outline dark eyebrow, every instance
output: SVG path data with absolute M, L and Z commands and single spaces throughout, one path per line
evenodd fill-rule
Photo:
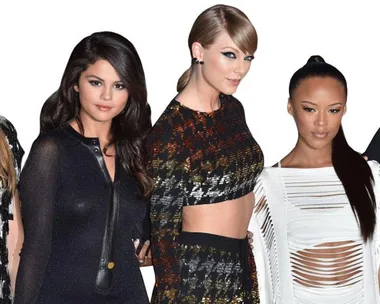
M 300 103 L 306 103 L 310 104 L 314 106 L 318 106 L 318 105 L 312 102 L 308 101 L 303 101 Z M 342 105 L 342 103 L 338 103 L 340 102 L 328 105 L 329 107 L 338 105 Z
M 87 75 L 86 78 L 95 78 L 103 82 L 105 81 L 101 78 L 95 75 Z
M 342 105 L 342 103 L 333 103 L 335 104 L 330 104 L 329 107 L 333 106 Z
M 92 75 L 87 75 L 86 78 L 95 78 L 100 81 L 105 82 L 103 79 L 95 75 L 90 74 Z M 124 83 L 120 80 L 118 80 L 113 83 Z

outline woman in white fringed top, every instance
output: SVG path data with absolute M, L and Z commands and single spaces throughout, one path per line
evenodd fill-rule
M 280 304 L 341 304 L 380 303 L 378 275 L 379 266 L 380 232 L 376 220 L 379 209 L 380 188 L 379 165 L 376 161 L 367 162 L 347 144 L 341 125 L 341 121 L 346 109 L 347 89 L 346 81 L 341 72 L 318 56 L 312 56 L 305 65 L 294 74 L 290 82 L 289 91 L 288 111 L 295 119 L 299 135 L 295 148 L 275 166 L 264 169 L 255 189 L 256 203 L 250 226 L 254 234 L 254 253 L 257 266 L 261 303 Z

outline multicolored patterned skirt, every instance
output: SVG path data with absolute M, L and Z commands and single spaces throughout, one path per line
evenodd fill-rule
M 181 232 L 179 239 L 179 249 L 178 247 L 181 281 L 176 303 L 199 304 L 199 303 L 216 304 L 232 304 L 237 303 L 250 304 L 259 303 L 259 300 L 256 275 L 256 269 L 253 258 L 252 250 L 249 248 L 248 239 L 237 239 L 204 233 Z

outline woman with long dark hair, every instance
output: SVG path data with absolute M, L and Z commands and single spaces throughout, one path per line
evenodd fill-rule
M 144 71 L 136 49 L 127 39 L 118 34 L 110 32 L 97 32 L 85 38 L 74 48 L 63 75 L 60 87 L 44 104 L 41 114 L 41 133 L 35 141 L 21 174 L 20 187 L 25 233 L 15 298 L 15 304 L 50 303 L 134 303 L 149 303 L 141 274 L 133 240 L 139 240 L 140 244 L 149 239 L 149 226 L 147 198 L 152 190 L 152 182 L 145 170 L 146 155 L 143 143 L 151 128 L 150 109 L 148 105 Z
M 18 195 L 18 186 L 21 163 L 24 152 L 18 140 L 16 130 L 10 121 L 0 115 L 0 303 L 12 303 L 13 291 L 15 284 L 15 278 L 17 271 L 19 260 L 20 247 L 23 240 L 23 232 L 20 214 L 20 203 Z
M 246 15 L 235 7 L 224 5 L 215 5 L 202 12 L 195 21 L 189 35 L 188 44 L 191 56 L 191 64 L 178 81 L 177 89 L 178 94 L 169 104 L 154 126 L 148 140 L 150 159 L 149 166 L 155 181 L 155 188 L 151 200 L 152 250 L 156 279 L 155 289 L 152 298 L 152 303 L 257 303 L 258 299 L 255 268 L 252 252 L 248 247 L 247 229 L 253 208 L 253 190 L 257 177 L 263 168 L 263 155 L 246 123 L 243 105 L 233 95 L 248 72 L 257 47 L 257 35 L 254 27 Z
M 363 157 L 349 146 L 344 135 L 341 122 L 346 109 L 347 93 L 347 82 L 342 73 L 319 56 L 313 56 L 291 78 L 289 89 L 288 111 L 294 118 L 298 131 L 298 140 L 293 150 L 274 167 L 264 169 L 255 188 L 256 201 L 251 225 L 254 235 L 254 250 L 258 272 L 261 303 L 321 303 L 347 304 L 376 303 L 380 302 L 378 279 L 380 256 L 380 233 L 377 217 L 379 211 L 380 179 L 379 164 L 374 161 L 366 162 Z

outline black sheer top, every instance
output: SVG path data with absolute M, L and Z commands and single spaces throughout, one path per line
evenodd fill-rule
M 56 304 L 71 303 L 149 303 L 136 256 L 132 239 L 138 238 L 143 241 L 148 238 L 149 224 L 147 202 L 141 198 L 137 181 L 124 170 L 120 162 L 116 158 L 115 178 L 113 183 L 106 169 L 98 138 L 85 138 L 68 125 L 60 129 L 39 136 L 34 143 L 20 177 L 20 191 L 25 233 L 25 240 L 21 255 L 21 260 L 18 274 L 15 300 L 15 304 L 52 303 Z M 114 228 L 109 225 L 110 217 L 114 220 Z

